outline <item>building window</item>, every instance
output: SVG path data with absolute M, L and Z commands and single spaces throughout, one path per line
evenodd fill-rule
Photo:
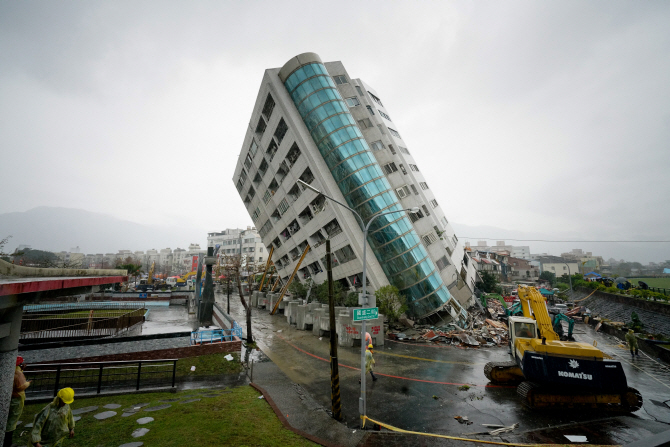
M 388 129 L 390 133 L 394 136 L 398 138 L 401 138 L 400 134 L 395 130 L 389 127 Z M 381 115 L 381 112 L 380 113 Z
M 437 240 L 437 238 L 434 233 L 431 232 L 423 236 L 422 239 L 424 243 L 425 246 L 429 246 L 430 245 Z
M 367 109 L 370 114 L 370 115 L 374 116 L 375 115 L 372 107 L 370 106 L 366 106 Z
M 382 144 L 381 140 L 377 140 L 377 141 L 372 142 L 371 141 L 370 146 L 373 151 L 378 151 L 384 149 L 383 142 Z
M 356 90 L 361 97 L 364 97 L 364 95 L 363 91 L 360 86 L 355 86 Z
M 360 103 L 357 97 L 349 97 L 351 98 L 346 98 L 346 102 L 349 107 L 355 107 L 360 105 Z
M 268 121 L 270 117 L 275 106 L 275 102 L 270 94 L 268 94 L 267 98 L 262 110 L 262 114 L 264 115 Z
M 417 195 L 419 194 L 417 189 L 414 184 L 410 185 L 412 190 L 416 196 Z
M 282 215 L 287 211 L 289 206 L 287 200 L 285 199 L 283 199 L 280 203 L 278 207 L 279 210 Z
M 300 156 L 301 152 L 298 147 L 296 143 L 294 143 L 289 151 L 286 156 L 286 161 L 288 161 L 290 167 L 293 167 Z
M 407 148 L 400 146 L 399 147 L 400 152 L 404 153 L 408 155 L 410 155 L 410 154 Z
M 262 135 L 264 132 L 266 128 L 266 124 L 263 118 L 264 117 L 260 117 L 255 132 Z
M 396 189 L 396 192 L 399 198 L 401 199 L 406 197 L 410 195 L 410 193 L 409 189 L 406 185 Z
M 396 163 L 391 162 L 383 166 L 383 168 L 387 175 L 398 171 L 398 169 L 395 164 Z
M 389 145 L 390 152 L 394 155 L 396 155 L 396 151 L 393 146 L 394 145 Z
M 383 117 L 389 121 L 391 121 L 391 120 L 390 116 L 383 112 L 384 111 L 378 110 L 379 114 Z
M 268 219 L 264 225 L 263 225 L 259 231 L 259 235 L 262 237 L 266 237 L 265 236 L 272 228 L 272 224 L 270 220 Z
M 249 153 L 251 156 L 253 158 L 257 152 L 258 148 L 258 146 L 256 142 L 252 138 L 252 142 L 249 151 Z
M 347 79 L 345 75 L 335 75 L 337 76 L 333 76 L 333 78 L 335 81 L 337 85 L 346 84 L 348 83 Z
M 430 201 L 430 203 L 433 208 L 433 209 L 437 207 L 438 207 L 438 202 L 434 199 Z
M 403 164 L 401 164 L 399 165 L 401 172 L 402 170 L 403 175 L 407 175 L 407 172 Z
M 272 195 L 269 190 L 266 190 L 266 191 L 263 198 L 264 204 L 268 205 L 267 204 L 271 198 L 272 196 Z
M 381 106 L 384 107 L 380 99 L 368 91 L 369 94 L 373 100 Z
M 260 210 L 258 206 L 252 214 L 252 216 L 251 216 L 253 221 L 256 222 L 260 214 Z
M 430 213 L 426 205 L 422 205 L 422 208 L 426 216 L 430 216 Z
M 276 128 L 274 135 L 276 137 L 278 146 L 282 144 L 281 143 L 288 130 L 288 127 L 283 118 L 282 118 Z
M 378 124 L 377 126 L 381 134 L 384 135 L 385 133 L 385 132 L 384 128 L 382 124 Z
M 412 223 L 413 223 L 424 217 L 423 213 L 419 210 L 418 212 L 414 213 L 409 213 L 409 217 Z
M 358 121 L 359 125 L 359 126 L 361 129 L 365 129 L 373 127 L 373 125 L 370 119 L 369 118 L 365 118 L 363 119 Z
M 409 164 L 410 168 L 412 171 L 419 172 L 419 170 L 417 166 L 412 164 Z
M 278 145 L 276 141 L 274 140 L 275 139 L 271 140 L 267 150 L 266 149 L 266 154 L 270 162 L 272 161 L 278 149 Z
M 448 221 L 447 221 L 446 217 L 442 217 L 441 220 L 441 222 L 444 228 L 446 229 L 447 225 L 448 225 Z
M 342 264 L 350 261 L 356 259 L 356 256 L 350 245 L 347 245 L 341 249 L 337 250 L 335 250 L 335 254 L 340 264 Z
M 429 189 L 428 184 L 424 182 L 420 182 L 420 187 L 421 185 L 422 190 L 426 190 Z
M 244 164 L 247 169 L 250 169 L 252 164 L 252 158 L 250 154 L 247 154 Z
M 438 268 L 440 271 L 445 269 L 446 267 L 450 265 L 450 264 L 446 256 L 444 256 L 442 257 L 436 261 L 436 264 Z

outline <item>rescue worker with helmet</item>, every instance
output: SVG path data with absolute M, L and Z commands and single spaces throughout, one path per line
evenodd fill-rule
M 74 422 L 70 405 L 74 400 L 74 390 L 71 388 L 62 388 L 57 394 L 53 401 L 42 409 L 35 417 L 33 423 L 33 428 L 30 435 L 30 445 L 37 447 L 53 447 L 60 447 L 67 436 L 71 438 L 74 436 Z
M 23 411 L 25 400 L 25 390 L 29 387 L 31 382 L 27 381 L 23 373 L 25 366 L 24 357 L 18 356 L 16 360 L 16 366 L 14 374 L 13 388 L 9 407 L 9 411 L 5 433 L 3 447 L 11 447 L 13 438 L 13 433 L 16 428 L 17 423 Z

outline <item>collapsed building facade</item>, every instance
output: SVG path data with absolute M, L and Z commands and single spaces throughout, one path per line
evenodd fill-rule
M 366 223 L 376 212 L 399 211 L 378 217 L 371 226 L 367 241 L 373 256 L 367 255 L 368 293 L 388 284 L 395 285 L 407 299 L 409 316 L 420 319 L 445 309 L 455 320 L 464 320 L 467 315 L 464 308 L 472 304 L 476 271 L 412 155 L 377 92 L 362 80 L 350 77 L 342 62 L 322 62 L 317 54 L 305 53 L 292 58 L 283 67 L 265 71 L 235 170 L 233 181 L 266 247 L 274 249 L 272 259 L 283 282 L 287 281 L 299 262 L 300 267 L 295 278 L 302 281 L 311 278 L 318 284 L 326 280 L 325 239 L 330 238 L 333 254 L 333 277 L 347 289 L 360 289 L 362 279 L 363 229 L 352 212 L 325 197 L 329 196 L 357 211 Z M 324 195 L 303 187 L 298 180 L 308 183 Z M 409 213 L 403 210 L 419 207 L 419 213 Z

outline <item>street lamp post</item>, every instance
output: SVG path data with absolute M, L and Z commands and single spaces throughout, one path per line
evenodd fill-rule
M 362 291 L 359 301 L 363 308 L 369 307 L 369 300 L 366 292 L 367 278 L 366 274 L 367 266 L 366 260 L 367 252 L 367 237 L 370 226 L 374 220 L 383 215 L 398 213 L 404 211 L 415 213 L 420 212 L 418 207 L 394 211 L 380 212 L 371 216 L 367 224 L 365 224 L 360 214 L 350 207 L 327 195 L 301 180 L 297 180 L 302 186 L 313 191 L 350 210 L 358 219 L 363 227 L 363 260 L 362 283 Z M 366 320 L 361 320 L 361 366 L 360 370 L 361 374 L 360 380 L 361 386 L 359 401 L 359 411 L 361 420 L 360 423 L 362 428 L 365 422 L 364 417 L 366 414 L 366 380 L 365 361 L 366 343 L 365 339 L 366 329 Z

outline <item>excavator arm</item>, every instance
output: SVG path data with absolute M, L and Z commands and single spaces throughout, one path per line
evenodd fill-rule
M 533 318 L 537 321 L 540 336 L 548 341 L 555 340 L 560 340 L 560 337 L 554 332 L 552 322 L 546 307 L 545 300 L 537 289 L 528 286 L 520 285 L 518 288 L 518 296 L 522 306 L 524 317 Z
M 568 322 L 568 331 L 567 338 L 571 340 L 573 332 L 575 321 L 574 323 L 574 319 L 570 318 L 567 316 L 563 314 L 557 314 L 554 318 L 552 325 L 555 329 L 558 325 L 561 325 L 561 321 L 564 321 Z M 559 331 L 555 331 L 558 332 L 562 332 L 562 326 Z

